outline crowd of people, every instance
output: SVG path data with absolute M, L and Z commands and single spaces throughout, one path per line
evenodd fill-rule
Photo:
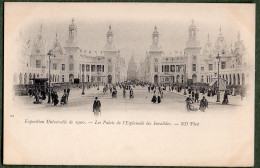
M 151 102 L 154 104 L 161 104 L 165 93 L 167 90 L 170 92 L 174 91 L 184 93 L 188 95 L 185 101 L 186 103 L 186 107 L 187 111 L 197 111 L 199 110 L 205 112 L 209 105 L 207 98 L 214 97 L 217 93 L 217 89 L 214 87 L 196 87 L 192 86 L 184 87 L 180 85 L 172 85 L 156 84 L 145 82 L 121 82 L 123 83 L 109 84 L 104 84 L 103 91 L 105 95 L 109 91 L 113 100 L 117 98 L 118 90 L 119 88 L 123 94 L 123 98 L 127 98 L 129 95 L 129 99 L 134 99 L 134 89 L 136 86 L 147 87 L 148 93 L 152 94 Z M 70 88 L 65 86 L 63 94 L 60 99 L 57 92 L 52 87 L 50 93 L 50 98 L 52 105 L 56 106 L 60 103 L 61 106 L 68 104 L 69 97 L 70 93 Z M 49 92 L 48 89 L 46 90 L 39 88 L 31 89 L 28 92 L 30 96 L 34 96 L 35 101 L 32 103 L 37 104 L 41 104 L 43 100 L 46 100 L 46 95 L 48 96 Z M 96 96 L 93 105 L 93 111 L 96 116 L 101 114 L 101 101 Z M 234 88 L 230 90 L 226 90 L 223 97 L 222 104 L 228 106 L 229 102 L 228 96 L 237 94 Z M 245 95 L 244 89 L 241 93 L 241 101 Z

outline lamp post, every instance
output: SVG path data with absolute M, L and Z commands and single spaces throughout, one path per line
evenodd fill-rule
M 48 54 L 47 54 L 49 57 L 49 74 L 48 79 L 49 77 L 48 82 L 49 80 L 49 84 L 48 88 L 49 86 L 48 92 L 49 90 L 48 98 L 48 102 L 46 103 L 51 103 L 50 99 L 51 91 L 51 86 L 50 82 L 51 84 L 50 76 L 51 78 L 50 71 L 50 67 L 51 63 L 50 65 L 51 61 L 50 58 L 52 54 L 53 56 L 52 50 L 49 50 Z
M 85 90 L 84 79 L 84 73 L 85 67 L 83 63 L 82 66 L 82 70 L 83 74 L 82 81 L 82 93 L 80 94 L 85 95 L 85 91 L 83 90 Z
M 220 96 L 219 83 L 219 67 L 220 59 L 219 52 L 216 58 L 218 59 L 218 74 L 217 72 L 218 77 L 217 80 L 218 78 L 217 85 L 217 98 L 216 102 L 220 102 Z
M 97 72 L 98 78 L 97 77 L 98 82 L 98 86 L 97 90 L 99 90 L 99 86 L 100 76 L 100 72 L 99 71 Z
M 187 95 L 186 88 L 187 83 L 186 78 L 186 65 L 185 64 L 183 65 L 184 71 L 184 95 Z

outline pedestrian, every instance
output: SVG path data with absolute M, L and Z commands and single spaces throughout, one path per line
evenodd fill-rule
M 158 94 L 157 101 L 158 104 L 161 103 L 161 98 L 160 94 Z
M 127 97 L 126 96 L 126 91 L 124 87 L 123 92 L 123 98 Z
M 129 94 L 130 98 L 134 98 L 133 91 L 132 87 L 130 90 L 130 96 Z
M 156 103 L 157 99 L 155 93 L 152 98 L 151 102 Z
M 199 109 L 204 112 L 207 107 L 208 109 L 208 102 L 205 97 L 204 95 L 202 99 L 201 98 Z
M 95 99 L 93 105 L 93 111 L 95 116 L 101 115 L 101 103 L 98 99 L 98 97 L 95 97 Z
M 192 94 L 192 98 L 196 97 L 195 96 L 195 93 L 193 89 L 191 93 Z
M 35 101 L 32 103 L 36 104 L 40 104 L 41 103 L 39 93 L 37 91 L 35 94 Z
M 67 104 L 67 94 L 65 92 L 64 94 L 61 98 L 60 104 L 63 105 Z
M 161 97 L 163 100 L 163 91 L 161 91 Z
M 228 98 L 227 90 L 226 92 L 225 90 L 224 97 L 222 103 L 223 105 L 227 105 L 229 103 Z
M 195 102 L 198 102 L 199 104 L 199 93 L 200 92 L 196 91 L 195 96 Z
M 56 91 L 54 94 L 54 101 L 53 99 L 54 103 L 53 101 L 55 107 L 59 102 L 58 97 L 58 95 Z
M 53 104 L 54 102 L 55 93 L 52 89 L 51 91 L 51 98 Z
M 191 95 L 188 96 L 190 97 L 187 97 L 185 101 L 186 101 L 186 105 L 187 111 L 190 111 L 191 109 L 191 104 L 193 103 L 192 100 Z

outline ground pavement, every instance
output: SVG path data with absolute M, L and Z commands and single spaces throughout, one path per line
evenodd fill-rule
M 121 113 L 124 113 L 136 111 L 161 113 L 162 111 L 167 112 L 186 112 L 186 105 L 185 100 L 188 95 L 184 95 L 182 89 L 182 92 L 171 91 L 165 90 L 164 95 L 160 104 L 152 104 L 151 99 L 153 94 L 148 92 L 147 87 L 136 86 L 138 87 L 133 88 L 134 94 L 134 99 L 129 98 L 129 90 L 126 91 L 126 96 L 127 97 L 123 98 L 123 90 L 118 87 L 117 90 L 118 91 L 117 98 L 113 98 L 109 92 L 109 90 L 104 95 L 102 86 L 98 91 L 97 87 L 85 90 L 85 95 L 82 95 L 82 89 L 78 88 L 72 88 L 70 93 L 69 100 L 69 104 L 62 106 L 59 103 L 55 108 L 52 104 L 48 104 L 47 101 L 48 97 L 40 104 L 33 104 L 34 98 L 27 96 L 13 97 L 17 100 L 26 106 L 27 109 L 37 110 L 58 111 L 87 111 L 91 112 L 93 103 L 95 97 L 99 97 L 102 105 L 102 113 L 117 111 Z M 229 105 L 222 105 L 221 103 L 223 99 L 223 93 L 221 93 L 221 97 L 220 102 L 216 102 L 216 96 L 212 97 L 205 96 L 209 103 L 209 108 L 205 111 L 220 110 L 226 110 L 236 108 L 242 106 L 243 102 L 239 96 L 229 96 Z M 59 100 L 64 92 L 58 92 Z M 194 105 L 197 109 L 200 104 L 196 103 Z M 200 92 L 199 99 L 201 99 L 203 95 Z

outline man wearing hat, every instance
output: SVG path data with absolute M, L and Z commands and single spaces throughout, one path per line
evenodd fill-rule
M 98 99 L 98 97 L 96 97 L 93 104 L 93 109 L 94 115 L 98 116 L 100 112 L 101 115 L 101 109 L 100 111 L 101 105 L 101 103 Z

